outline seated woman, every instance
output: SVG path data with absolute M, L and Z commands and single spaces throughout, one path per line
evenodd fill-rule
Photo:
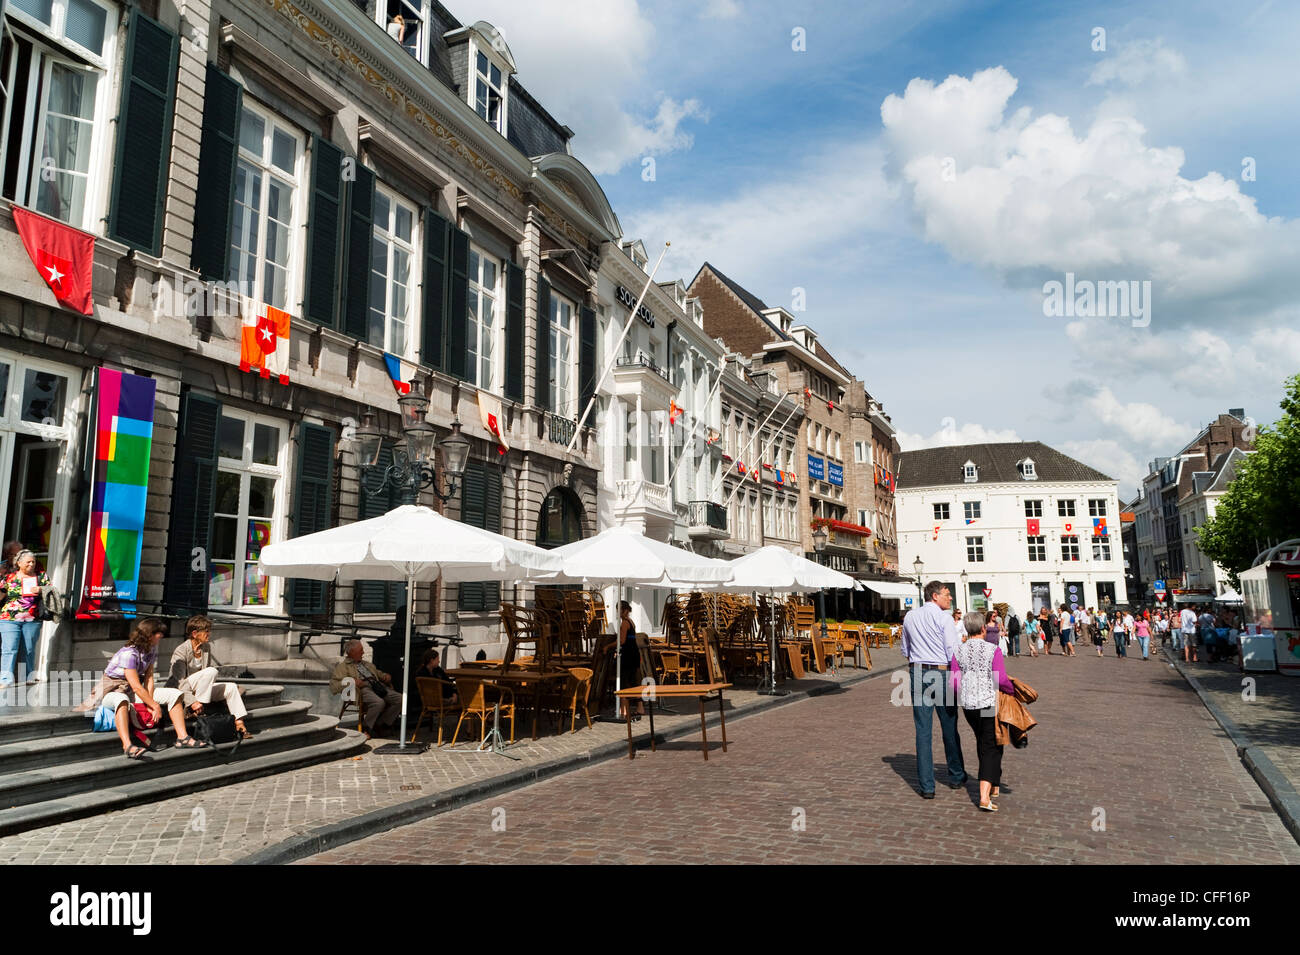
M 439 653 L 436 648 L 430 648 L 423 653 L 420 666 L 412 673 L 410 687 L 412 694 L 411 699 L 419 699 L 418 685 L 415 681 L 421 677 L 430 677 L 444 682 L 441 688 L 444 702 L 449 705 L 455 705 L 459 702 L 454 682 L 440 665 Z
M 117 651 L 106 666 L 101 686 L 102 705 L 114 713 L 115 724 L 127 759 L 141 759 L 147 749 L 131 742 L 131 722 L 134 717 L 133 700 L 145 704 L 152 712 L 154 725 L 158 722 L 166 708 L 176 733 L 178 746 L 185 748 L 200 748 L 207 745 L 186 734 L 181 689 L 154 688 L 154 674 L 159 642 L 166 632 L 166 623 L 157 617 L 146 617 L 136 623 L 126 645 Z

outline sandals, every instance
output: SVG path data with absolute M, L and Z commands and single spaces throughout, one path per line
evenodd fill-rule
M 979 804 L 979 809 L 982 811 L 991 812 L 995 812 L 999 811 L 997 805 L 990 801 L 989 803 L 983 803 Z
M 143 746 L 132 745 L 129 749 L 124 750 L 124 756 L 130 760 L 143 760 L 147 751 Z
M 191 736 L 177 740 L 175 744 L 176 748 L 185 748 L 189 749 L 206 748 L 208 744 Z
M 248 730 L 246 725 L 241 726 L 238 723 L 235 728 L 238 737 L 243 740 L 249 740 L 253 738 L 254 734 Z

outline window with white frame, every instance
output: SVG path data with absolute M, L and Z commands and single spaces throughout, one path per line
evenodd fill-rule
M 854 463 L 870 465 L 872 463 L 870 442 L 866 441 L 854 441 Z
M 871 525 L 869 513 L 868 509 L 857 509 L 857 522 L 860 526 L 869 528 Z
M 963 466 L 963 480 L 967 483 L 973 483 L 977 481 L 977 469 L 973 462 L 968 461 Z
M 1105 536 L 1093 536 L 1092 541 L 1092 556 L 1094 560 L 1105 561 L 1111 560 L 1111 547 L 1110 538 Z
M 1103 517 L 1107 516 L 1107 499 L 1089 499 L 1088 504 L 1090 517 Z
M 214 608 L 233 609 L 273 606 L 273 580 L 260 574 L 257 561 L 262 547 L 279 537 L 283 515 L 282 501 L 286 427 L 284 423 L 224 407 L 218 431 L 219 455 L 214 508 L 212 546 L 209 556 L 209 605 Z
M 971 563 L 984 562 L 984 540 L 982 536 L 966 537 L 967 561 Z
M 423 64 L 427 64 L 429 11 L 427 0 L 387 0 L 375 4 L 375 18 L 394 41 L 400 44 L 404 50 Z
M 950 517 L 950 507 L 949 503 L 936 503 L 932 505 L 933 507 L 933 515 L 935 520 L 942 521 L 947 521 Z
M 572 406 L 574 402 L 573 385 L 573 305 L 552 290 L 550 300 L 550 380 L 552 392 L 552 407 L 556 413 L 566 417 L 574 414 Z
M 1061 537 L 1062 561 L 1080 561 L 1079 539 L 1078 535 L 1064 535 Z
M 231 234 L 232 245 L 228 279 L 241 283 L 241 292 L 255 300 L 291 312 L 291 279 L 295 265 L 294 245 L 300 162 L 303 151 L 303 136 L 260 106 L 245 98 L 242 105 Z
M 6 15 L 17 29 L 5 30 L 0 45 L 0 164 L 4 197 L 78 228 L 100 232 L 98 212 L 111 167 L 105 156 L 111 107 L 110 64 L 115 64 L 114 35 L 119 12 L 94 0 L 8 0 Z
M 981 502 L 975 501 L 963 502 L 964 513 L 965 521 L 971 521 L 981 518 Z
M 0 354 L 0 472 L 0 528 L 5 540 L 21 540 L 36 556 L 39 569 L 52 570 L 61 559 L 62 536 L 56 533 L 55 520 L 65 512 L 65 499 L 69 491 L 67 451 L 75 435 L 73 425 L 80 381 L 68 377 L 72 370 L 8 352 Z
M 1045 562 L 1047 559 L 1046 554 L 1045 535 L 1027 536 L 1028 552 L 1028 558 L 1030 562 Z
M 474 94 L 474 108 L 478 114 L 502 135 L 506 135 L 506 108 L 507 80 L 499 65 L 481 50 L 476 50 L 474 60 L 475 65 L 473 82 Z
M 467 337 L 469 354 L 466 366 L 470 381 L 486 391 L 498 391 L 498 341 L 502 324 L 499 319 L 501 298 L 500 285 L 502 271 L 499 260 L 472 244 L 469 255 L 468 328 Z
M 1018 466 L 1022 478 L 1029 480 L 1037 479 L 1035 464 L 1032 459 L 1027 458 L 1020 462 Z
M 1063 517 L 1076 517 L 1076 501 L 1072 500 L 1058 500 L 1058 516 Z
M 1026 500 L 1024 503 L 1024 513 L 1027 518 L 1042 517 L 1042 500 Z
M 414 207 L 380 185 L 375 193 L 372 250 L 368 341 L 395 355 L 405 357 L 408 351 L 409 335 L 414 303 L 415 225 L 417 218 Z

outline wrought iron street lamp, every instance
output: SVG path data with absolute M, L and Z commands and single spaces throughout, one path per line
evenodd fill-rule
M 962 594 L 962 602 L 969 602 L 968 572 L 964 569 L 963 569 L 960 575 Z M 971 609 L 968 605 L 967 610 Z
M 815 551 L 819 557 L 819 561 L 827 545 L 829 536 L 824 525 L 817 527 L 812 536 Z M 818 591 L 819 597 L 819 609 L 821 620 L 821 640 L 824 642 L 828 640 L 828 631 L 825 614 L 824 588 Z
M 379 493 L 390 487 L 402 489 L 407 503 L 415 503 L 421 490 L 429 487 L 444 504 L 456 495 L 468 460 L 469 442 L 462 434 L 459 419 L 452 420 L 450 436 L 437 443 L 435 429 L 426 419 L 430 400 L 421 393 L 418 382 L 412 384 L 410 393 L 398 399 L 404 443 L 393 448 L 393 463 L 384 469 L 378 484 L 366 484 L 371 493 Z M 362 422 L 356 433 L 359 466 L 364 480 L 378 469 L 384 435 L 376 426 L 374 413 L 368 412 L 362 415 Z M 446 491 L 439 487 L 435 456 L 437 449 L 442 453 L 442 470 Z
M 925 604 L 924 595 L 923 582 L 924 564 L 922 558 L 918 555 L 913 565 L 918 588 L 918 595 L 919 597 L 918 608 Z

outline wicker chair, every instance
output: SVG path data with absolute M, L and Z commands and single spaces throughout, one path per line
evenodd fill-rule
M 480 746 L 486 739 L 486 723 L 493 718 L 494 710 L 499 704 L 501 718 L 510 720 L 510 743 L 515 741 L 515 703 L 511 688 L 491 686 L 481 679 L 457 677 L 456 685 L 462 709 L 450 746 L 455 747 L 461 725 L 467 716 L 479 719 L 481 729 Z
M 443 743 L 444 720 L 450 715 L 455 715 L 461 708 L 459 703 L 448 703 L 444 696 L 444 688 L 450 686 L 455 687 L 454 683 L 431 677 L 417 677 L 416 682 L 422 708 L 409 741 L 414 743 L 425 716 L 437 716 L 438 736 L 436 745 L 440 747 Z

